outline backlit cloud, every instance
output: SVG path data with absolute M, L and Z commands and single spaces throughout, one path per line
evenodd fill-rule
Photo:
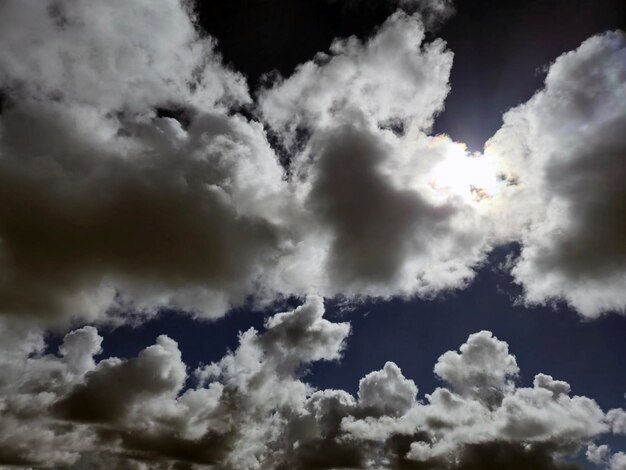
M 531 303 L 542 303 L 562 299 L 588 318 L 609 311 L 624 311 L 626 300 L 624 288 L 626 281 L 626 204 L 624 156 L 626 152 L 626 115 L 624 111 L 626 104 L 626 40 L 622 32 L 609 32 L 588 39 L 577 49 L 558 58 L 548 71 L 544 87 L 528 102 L 508 112 L 504 118 L 504 125 L 487 145 L 487 150 L 499 156 L 503 167 L 517 184 L 509 187 L 503 208 L 507 222 L 501 225 L 512 230 L 511 237 L 520 240 L 522 251 L 512 270 L 514 277 L 524 287 L 526 300 Z

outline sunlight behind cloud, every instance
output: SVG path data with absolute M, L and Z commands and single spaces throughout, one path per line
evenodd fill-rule
M 469 154 L 465 144 L 455 143 L 450 146 L 445 158 L 432 170 L 429 179 L 430 186 L 443 196 L 450 197 L 459 197 L 469 203 L 474 203 L 495 197 L 502 183 L 498 177 L 499 173 L 495 160 L 487 155 L 478 153 Z

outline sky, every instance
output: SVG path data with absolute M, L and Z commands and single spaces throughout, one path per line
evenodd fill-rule
M 477 1 L 471 0 L 105 0 L 3 0 L 0 9 L 0 468 L 135 469 L 593 469 L 626 470 L 626 5 L 616 0 Z

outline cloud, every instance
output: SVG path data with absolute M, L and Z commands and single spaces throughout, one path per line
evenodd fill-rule
M 511 390 L 514 386 L 511 380 L 518 374 L 519 370 L 514 356 L 510 355 L 507 344 L 496 339 L 487 331 L 482 331 L 470 336 L 467 342 L 460 349 L 461 353 L 450 351 L 441 356 L 434 367 L 434 373 L 451 386 L 452 390 L 462 395 L 470 395 L 480 399 L 486 398 L 488 404 L 498 405 L 507 391 Z
M 102 361 L 98 364 L 98 368 L 86 375 L 84 384 L 78 386 L 64 398 L 55 404 L 55 412 L 66 419 L 81 422 L 114 422 L 128 415 L 133 404 L 137 401 L 147 402 L 151 397 L 177 393 L 181 388 L 186 377 L 186 372 L 176 343 L 166 336 L 160 336 L 157 340 L 156 344 L 142 351 L 137 358 L 124 362 L 114 359 Z
M 368 41 L 362 43 L 355 38 L 335 41 L 330 52 L 299 66 L 293 75 L 260 92 L 258 102 L 263 118 L 283 139 L 292 156 L 288 170 L 297 186 L 295 196 L 303 206 L 302 222 L 298 224 L 303 232 L 294 251 L 281 259 L 279 272 L 286 273 L 284 284 L 287 291 L 297 292 L 306 289 L 327 296 L 343 295 L 348 296 L 432 296 L 441 291 L 465 286 L 474 274 L 473 267 L 482 261 L 489 244 L 485 233 L 489 224 L 473 203 L 455 196 L 446 197 L 432 185 L 433 170 L 453 154 L 460 161 L 469 156 L 464 148 L 445 136 L 431 137 L 426 135 L 447 94 L 452 55 L 440 40 L 424 44 L 424 28 L 419 18 L 399 12 L 390 17 Z
M 597 465 L 607 464 L 606 463 L 608 459 L 610 451 L 608 445 L 597 445 L 592 443 L 588 447 L 586 452 L 586 456 L 589 461 Z
M 590 397 L 570 396 L 568 384 L 539 373 L 532 387 L 517 386 L 518 367 L 506 344 L 485 331 L 471 335 L 458 352 L 448 351 L 441 356 L 434 368 L 444 384 L 423 399 L 417 399 L 417 386 L 392 362 L 366 375 L 359 383 L 357 398 L 342 390 L 316 390 L 304 380 L 306 368 L 316 361 L 339 360 L 350 330 L 349 324 L 326 321 L 322 300 L 311 296 L 303 306 L 268 318 L 262 332 L 251 329 L 240 334 L 239 346 L 217 362 L 199 367 L 191 378 L 175 341 L 163 335 L 133 358 L 93 358 L 100 353 L 102 339 L 91 326 L 67 333 L 57 355 L 44 354 L 44 341 L 25 331 L 8 347 L 3 343 L 2 377 L 13 377 L 0 385 L 0 465 L 83 468 L 201 468 L 212 465 L 225 469 L 286 468 L 433 468 L 462 469 L 485 468 L 576 468 L 561 459 L 587 449 L 588 459 L 619 467 L 622 456 L 593 441 L 610 430 L 625 412 L 617 409 L 604 413 Z M 496 388 L 499 400 L 493 399 Z
M 626 244 L 624 239 L 626 214 L 623 158 L 626 153 L 624 103 L 626 97 L 624 58 L 626 54 L 626 40 L 622 32 L 609 32 L 587 39 L 578 49 L 562 55 L 550 67 L 545 80 L 545 86 L 528 102 L 508 112 L 504 117 L 504 125 L 487 144 L 486 150 L 500 156 L 505 171 L 517 184 L 508 188 L 504 207 L 508 221 L 500 225 L 509 227 L 522 244 L 521 256 L 514 261 L 512 272 L 517 282 L 523 286 L 527 303 L 544 303 L 562 299 L 586 317 L 598 317 L 601 313 L 612 311 L 623 312 L 626 304 L 623 286 L 626 281 Z
M 529 304 L 563 299 L 587 317 L 625 308 L 624 182 L 624 34 L 615 32 L 593 37 L 551 65 L 544 87 L 529 102 L 506 113 L 504 125 L 479 157 L 446 136 L 428 135 L 448 93 L 453 55 L 442 40 L 426 42 L 423 16 L 397 11 L 368 40 L 340 39 L 294 72 L 250 96 L 244 77 L 223 65 L 214 40 L 198 32 L 190 5 L 181 0 L 135 1 L 5 0 L 0 9 L 0 465 L 82 468 L 452 468 L 572 468 L 561 459 L 586 449 L 589 461 L 624 469 L 626 456 L 594 442 L 602 434 L 626 432 L 626 410 L 603 411 L 592 398 L 570 395 L 570 384 L 539 373 L 529 387 L 518 386 L 519 367 L 507 344 L 486 331 L 471 335 L 458 351 L 444 352 L 433 368 L 443 385 L 421 399 L 416 384 L 392 362 L 360 379 L 357 397 L 343 390 L 315 390 L 304 378 L 314 362 L 340 360 L 351 326 L 324 319 L 323 297 L 426 297 L 468 285 L 489 249 L 504 241 L 520 241 L 523 250 L 511 269 Z M 102 358 L 103 340 L 93 325 L 68 332 L 56 354 L 46 353 L 45 328 L 71 322 L 128 321 L 132 313 L 149 315 L 166 306 L 213 319 L 249 299 L 263 303 L 284 295 L 309 295 L 303 306 L 268 318 L 262 330 L 240 332 L 238 348 L 190 373 L 175 340 L 163 335 L 133 358 Z M 499 163 L 508 185 L 493 195 L 464 181 L 441 182 L 440 167 L 478 160 Z M 396 2 L 407 10 L 446 12 L 449 2 Z M 287 153 L 281 164 L 275 150 Z
M 607 445 L 597 445 L 592 443 L 587 447 L 586 456 L 589 461 L 594 464 L 610 470 L 623 470 L 626 466 L 626 454 L 622 452 L 611 453 L 611 448 Z
M 378 412 L 384 415 L 401 415 L 408 411 L 414 404 L 417 393 L 417 388 L 412 380 L 406 379 L 402 374 L 398 366 L 392 362 L 387 362 L 382 370 L 369 373 L 359 382 L 358 399 L 361 407 Z
M 611 457 L 610 464 L 610 470 L 622 470 L 626 468 L 626 454 L 622 452 L 618 452 Z
M 473 274 L 470 267 L 479 261 L 484 245 L 476 225 L 478 219 L 469 207 L 448 201 L 435 201 L 429 197 L 434 191 L 426 185 L 427 172 L 417 166 L 434 165 L 440 157 L 437 151 L 428 148 L 428 143 L 417 144 L 416 155 L 406 155 L 408 165 L 403 160 L 404 144 L 410 144 L 410 136 L 404 142 L 388 132 L 373 129 L 353 122 L 317 136 L 311 153 L 316 159 L 310 170 L 311 189 L 304 202 L 318 222 L 317 227 L 324 229 L 320 236 L 329 240 L 323 272 L 328 278 L 328 287 L 322 291 L 332 295 L 370 293 L 376 295 L 429 294 L 443 289 L 462 286 Z M 414 179 L 404 187 L 396 182 L 406 170 L 415 170 Z M 411 159 L 419 160 L 412 169 Z
M 4 2 L 0 86 L 7 101 L 0 118 L 0 315 L 23 321 L 52 325 L 76 319 L 91 321 L 127 321 L 129 313 L 148 315 L 165 306 L 214 319 L 249 298 L 262 303 L 282 295 L 365 296 L 429 296 L 466 285 L 489 248 L 486 216 L 468 201 L 433 189 L 431 171 L 452 154 L 464 159 L 468 152 L 447 137 L 426 135 L 447 94 L 452 54 L 439 39 L 426 44 L 421 19 L 398 11 L 365 43 L 353 38 L 335 41 L 331 52 L 301 66 L 293 75 L 260 92 L 255 111 L 243 77 L 222 65 L 213 41 L 197 32 L 187 3 L 172 0 L 98 5 L 50 0 L 45 2 Z M 282 167 L 264 128 L 269 125 L 289 149 L 289 161 Z M 248 106 L 259 121 L 232 111 L 243 105 Z
M 332 127 L 339 117 L 356 109 L 375 122 L 388 124 L 409 122 L 422 129 L 430 127 L 435 114 L 443 108 L 443 102 L 449 90 L 448 82 L 453 56 L 442 40 L 424 43 L 425 31 L 419 17 L 397 12 L 389 18 L 367 42 L 363 43 L 354 37 L 334 41 L 328 54 L 320 52 L 316 59 L 299 66 L 292 76 L 278 82 L 268 89 L 261 91 L 258 101 L 264 118 L 273 128 L 293 133 L 298 126 L 308 126 L 315 129 Z
M 282 170 L 260 123 L 227 114 L 232 105 L 250 102 L 244 77 L 223 67 L 212 40 L 198 35 L 186 3 L 176 0 L 152 2 L 71 2 L 57 1 L 3 2 L 0 17 L 0 87 L 7 102 L 0 118 L 0 267 L 0 312 L 11 317 L 51 323 L 75 317 L 99 319 L 129 310 L 149 312 L 164 305 L 217 317 L 253 292 L 262 266 L 271 263 L 282 242 L 282 220 L 288 200 Z M 178 119 L 159 117 L 158 107 L 182 110 Z
M 232 303 L 254 291 L 253 285 L 262 266 L 277 254 L 282 235 L 276 208 L 281 205 L 282 172 L 259 124 L 215 112 L 198 112 L 185 131 L 175 119 L 151 117 L 142 122 L 98 116 L 83 108 L 69 111 L 51 104 L 34 108 L 21 105 L 2 113 L 3 138 L 0 144 L 0 183 L 1 257 L 4 273 L 0 283 L 0 308 L 4 313 L 43 319 L 77 316 L 97 319 L 112 308 L 148 309 L 155 305 L 168 305 L 214 316 L 222 314 Z M 252 181 L 251 174 L 261 175 Z
M 185 0 L 141 1 L 130 3 L 119 0 L 98 4 L 84 0 L 76 2 L 65 0 L 26 1 L 8 0 L 0 6 L 0 83 L 4 91 L 20 99 L 51 99 L 95 106 L 100 109 L 142 111 L 151 106 L 192 101 L 203 107 L 212 106 L 217 102 L 249 102 L 246 83 L 242 76 L 224 68 L 214 50 L 214 40 L 199 36 L 190 15 L 191 5 Z

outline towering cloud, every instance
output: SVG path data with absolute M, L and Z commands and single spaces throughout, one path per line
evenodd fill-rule
M 570 395 L 569 385 L 542 373 L 536 376 L 532 387 L 517 387 L 517 365 L 507 346 L 487 331 L 472 334 L 458 352 L 448 351 L 441 356 L 433 369 L 443 382 L 441 387 L 418 401 L 416 385 L 392 362 L 364 377 L 359 384 L 357 398 L 342 390 L 315 390 L 300 377 L 304 369 L 314 361 L 339 359 L 351 327 L 346 323 L 333 323 L 323 318 L 324 308 L 320 298 L 310 298 L 302 307 L 270 317 L 261 333 L 252 329 L 240 334 L 239 346 L 217 362 L 198 368 L 191 379 L 176 342 L 165 335 L 131 359 L 108 358 L 95 361 L 93 356 L 100 353 L 102 339 L 94 328 L 86 327 L 67 334 L 57 355 L 46 355 L 41 337 L 13 335 L 13 344 L 3 349 L 2 376 L 12 378 L 0 384 L 0 465 L 83 468 L 197 468 L 207 465 L 236 469 L 279 468 L 506 468 L 512 464 L 539 469 L 571 468 L 560 457 L 577 454 L 588 444 L 586 455 L 592 461 L 620 468 L 622 453 L 611 455 L 607 446 L 594 444 L 594 439 L 605 433 L 622 432 L 624 411 L 617 409 L 604 413 L 592 399 Z

